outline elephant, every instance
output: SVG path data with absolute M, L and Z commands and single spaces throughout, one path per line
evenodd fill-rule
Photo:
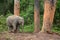
M 9 16 L 8 16 L 6 20 L 6 23 L 8 27 L 9 32 L 13 32 L 14 33 L 19 32 L 19 26 L 22 25 L 22 33 L 23 31 L 24 26 L 23 28 L 24 24 L 24 18 L 19 16 L 13 15 Z

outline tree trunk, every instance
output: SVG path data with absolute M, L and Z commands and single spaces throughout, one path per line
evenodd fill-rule
M 5 17 L 7 10 L 6 5 L 6 1 L 8 0 L 4 0 L 4 3 L 3 14 Z
M 34 0 L 34 32 L 39 32 L 40 30 L 40 13 L 39 8 L 40 10 L 39 5 L 39 0 Z
M 14 15 L 15 15 L 19 16 L 20 10 L 20 0 L 14 0 Z
M 44 3 L 44 15 L 43 20 L 43 24 L 41 32 L 51 32 L 51 28 L 53 21 L 55 12 L 56 6 L 56 0 L 45 0 Z

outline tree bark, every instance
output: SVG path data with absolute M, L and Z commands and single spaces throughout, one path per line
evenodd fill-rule
M 14 0 L 14 15 L 15 15 L 19 16 L 20 12 L 20 0 Z
M 40 11 L 39 4 L 39 0 L 34 0 L 34 32 L 39 32 L 40 30 Z
M 44 3 L 44 15 L 43 20 L 43 24 L 41 32 L 51 32 L 51 28 L 53 21 L 55 12 L 56 6 L 56 0 L 45 0 Z

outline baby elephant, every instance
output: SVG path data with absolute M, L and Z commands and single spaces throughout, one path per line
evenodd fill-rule
M 24 20 L 22 17 L 13 15 L 11 16 L 9 16 L 6 21 L 7 25 L 9 26 L 8 29 L 9 27 L 9 32 L 13 32 L 14 33 L 19 32 L 19 26 L 22 25 L 22 32 L 23 32 Z

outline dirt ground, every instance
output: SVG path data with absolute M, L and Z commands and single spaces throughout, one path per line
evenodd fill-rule
M 40 32 L 38 33 L 14 33 L 16 34 L 12 33 L 0 33 L 0 40 L 60 40 L 60 35 L 56 34 L 53 33 L 53 34 L 42 33 Z

